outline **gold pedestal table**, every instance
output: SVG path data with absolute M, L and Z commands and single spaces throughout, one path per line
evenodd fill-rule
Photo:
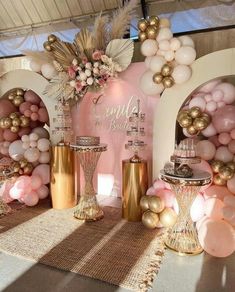
M 160 172 L 160 178 L 164 181 L 170 184 L 171 188 L 175 194 L 179 207 L 179 212 L 177 220 L 174 226 L 168 229 L 165 242 L 166 246 L 182 255 L 186 254 L 193 255 L 201 253 L 203 250 L 199 242 L 196 229 L 190 215 L 190 209 L 193 202 L 201 187 L 210 183 L 211 181 L 211 175 L 207 172 L 193 170 L 193 176 L 189 178 L 184 178 L 171 175 L 165 173 L 163 169 Z
M 85 185 L 82 189 L 79 202 L 74 213 L 74 217 L 81 220 L 90 221 L 96 221 L 102 219 L 104 215 L 103 211 L 98 204 L 96 197 L 96 193 L 93 186 L 93 176 L 99 159 L 102 152 L 107 150 L 107 144 L 101 144 L 93 146 L 83 146 L 74 144 L 70 144 L 70 146 L 78 155 L 80 163 L 84 173 Z

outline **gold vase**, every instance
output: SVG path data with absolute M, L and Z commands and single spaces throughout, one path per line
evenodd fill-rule
M 77 203 L 77 196 L 75 192 L 75 179 L 74 174 L 75 172 L 74 153 L 69 146 L 65 145 L 60 145 L 56 146 L 52 146 L 51 151 L 52 156 L 51 163 L 51 181 L 50 185 L 51 189 L 52 207 L 56 209 L 63 209 L 70 208 L 74 207 Z
M 122 218 L 123 218 L 129 221 L 141 221 L 142 213 L 140 206 L 140 200 L 143 195 L 145 195 L 148 187 L 148 179 L 147 162 L 143 160 L 137 162 L 133 162 L 129 160 L 124 160 L 122 163 L 122 173 L 123 177 L 122 182 L 123 186 L 122 191 Z

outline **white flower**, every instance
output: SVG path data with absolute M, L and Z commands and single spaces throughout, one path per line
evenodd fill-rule
M 87 69 L 86 68 L 85 73 L 87 77 L 91 76 L 91 70 Z
M 85 64 L 85 68 L 90 69 L 92 68 L 92 64 L 89 62 L 88 62 Z
M 78 60 L 77 59 L 73 59 L 72 63 L 74 66 L 78 65 Z
M 98 63 L 100 62 L 95 62 L 93 65 L 93 67 L 98 68 L 100 64 Z
M 87 79 L 87 75 L 83 72 L 80 72 L 79 77 L 80 75 L 80 80 L 86 80 Z
M 118 72 L 121 72 L 122 71 L 122 67 L 117 63 L 115 63 L 114 66 L 114 70 Z
M 88 85 L 92 85 L 93 83 L 93 79 L 94 78 L 91 77 L 87 78 L 87 83 Z
M 82 71 L 82 69 L 79 65 L 77 68 L 78 71 Z
M 87 84 L 87 83 L 84 79 L 82 82 L 81 80 L 81 85 L 84 86 L 88 85 Z
M 93 73 L 98 75 L 99 73 L 99 69 L 98 68 L 94 68 L 93 71 Z
M 71 87 L 75 87 L 76 81 L 75 80 L 71 80 L 73 81 L 69 81 L 71 82 L 69 83 Z

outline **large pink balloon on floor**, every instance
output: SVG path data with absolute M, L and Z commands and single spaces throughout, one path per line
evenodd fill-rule
M 29 102 L 33 104 L 38 104 L 36 105 L 40 104 L 41 99 L 40 98 L 34 91 L 30 90 L 29 90 L 25 92 L 24 97 L 25 101 Z
M 199 220 L 204 216 L 205 206 L 205 200 L 201 194 L 198 194 L 195 199 L 191 207 L 190 212 L 191 218 L 193 222 L 195 222 Z
M 230 132 L 231 130 L 235 128 L 235 106 L 231 105 L 226 105 L 226 106 L 219 108 L 215 113 L 212 118 L 212 123 L 218 133 L 226 132 Z
M 8 117 L 10 113 L 17 112 L 17 108 L 8 100 L 3 99 L 1 100 L 0 101 L 0 118 L 7 117 Z
M 222 186 L 212 185 L 204 191 L 204 196 L 206 199 L 211 198 L 217 198 L 221 200 L 224 200 L 224 197 L 233 194 L 224 186 Z
M 205 214 L 209 217 L 215 220 L 219 220 L 223 218 L 222 208 L 224 207 L 224 203 L 220 200 L 216 198 L 210 198 L 205 201 Z
M 42 181 L 42 183 L 46 185 L 47 184 L 50 182 L 50 166 L 47 164 L 41 164 L 37 166 L 33 171 L 32 175 L 39 175 L 41 177 Z
M 232 254 L 235 250 L 234 230 L 233 229 L 231 225 L 226 222 L 222 220 L 208 220 L 204 225 L 203 223 L 199 229 L 198 234 L 199 241 L 204 250 L 209 254 L 216 257 L 226 257 Z
M 216 149 L 215 145 L 211 142 L 207 140 L 201 140 L 203 141 L 199 141 L 196 146 L 196 151 L 197 155 L 201 157 L 202 159 L 207 160 L 212 160 L 215 154 L 216 150 Z

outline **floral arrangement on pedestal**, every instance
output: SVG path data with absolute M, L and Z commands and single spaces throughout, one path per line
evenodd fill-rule
M 134 48 L 133 42 L 129 39 L 121 39 L 128 31 L 133 11 L 136 6 L 137 2 L 133 0 L 125 3 L 123 7 L 118 10 L 114 13 L 111 22 L 107 15 L 103 16 L 101 14 L 96 18 L 92 32 L 86 28 L 81 29 L 76 35 L 73 43 L 64 42 L 54 35 L 49 35 L 47 40 L 44 44 L 45 52 L 42 59 L 46 57 L 55 66 L 53 70 L 48 68 L 48 74 L 43 76 L 50 78 L 50 83 L 45 90 L 45 94 L 51 97 L 65 100 L 71 102 L 77 102 L 85 95 L 88 90 L 95 90 L 103 88 L 110 78 L 117 77 L 118 73 L 123 71 L 130 65 L 133 54 Z M 31 57 L 35 66 L 35 59 L 39 58 L 40 54 L 29 52 L 24 52 Z M 41 70 L 43 75 L 44 69 L 42 65 Z

